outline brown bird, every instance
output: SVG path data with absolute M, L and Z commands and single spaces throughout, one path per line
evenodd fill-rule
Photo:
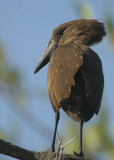
M 52 151 L 55 151 L 55 140 L 57 127 L 59 119 L 59 109 L 62 108 L 70 118 L 76 121 L 80 122 L 80 151 L 78 155 L 75 151 L 74 153 L 78 156 L 83 156 L 82 145 L 82 131 L 83 123 L 90 120 L 94 114 L 98 114 L 100 108 L 103 90 L 104 84 L 104 80 L 101 61 L 99 57 L 93 50 L 87 47 L 101 41 L 106 34 L 103 23 L 96 21 L 98 20 L 81 19 L 77 19 L 79 20 L 74 20 L 63 24 L 59 26 L 54 30 L 50 41 L 49 41 L 48 45 L 43 54 L 38 64 L 35 69 L 34 73 L 36 73 L 50 61 L 47 80 L 48 86 L 48 90 L 51 103 L 54 110 L 56 114 L 56 120 L 54 133 L 52 145 L 51 147 Z

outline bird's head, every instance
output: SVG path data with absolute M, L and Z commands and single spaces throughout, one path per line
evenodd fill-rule
M 63 35 L 66 28 L 66 26 L 60 26 L 58 27 L 54 30 L 50 41 L 49 41 L 47 46 L 44 52 L 37 65 L 35 68 L 34 72 L 35 74 L 49 62 L 50 58 L 51 55 L 54 50 L 58 47 L 60 39 L 61 39 Z
M 86 19 L 77 19 L 79 20 L 75 20 L 62 24 L 56 28 L 55 29 L 53 32 L 51 39 L 48 44 L 43 54 L 36 67 L 34 71 L 34 73 L 36 73 L 48 63 L 50 59 L 51 55 L 55 49 L 61 45 L 73 44 L 77 44 L 80 43 L 84 44 L 88 46 L 98 42 L 102 40 L 102 37 L 106 35 L 106 32 L 105 32 L 103 23 L 96 21 L 98 20 Z

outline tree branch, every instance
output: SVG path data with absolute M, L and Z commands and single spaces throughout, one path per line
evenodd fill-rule
M 56 156 L 56 153 L 50 151 L 44 152 L 36 152 L 27 150 L 12 144 L 9 142 L 3 141 L 5 140 L 0 139 L 0 154 L 2 154 L 13 157 L 14 158 L 21 160 L 54 160 Z M 61 155 L 61 160 L 89 160 L 91 159 L 80 158 L 73 155 L 66 154 L 62 154 L 64 155 Z
M 10 156 L 14 158 L 16 158 L 22 160 L 36 160 L 34 156 L 35 154 L 35 152 L 24 149 L 12 144 L 1 139 L 0 140 L 0 153 L 6 155 Z

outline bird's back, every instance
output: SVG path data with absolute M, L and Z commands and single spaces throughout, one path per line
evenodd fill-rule
M 60 46 L 55 50 L 54 51 L 51 57 L 49 66 L 48 75 L 47 82 L 48 80 L 48 89 L 49 95 L 53 108 L 56 113 L 61 107 L 73 120 L 78 121 L 80 121 L 82 117 L 83 117 L 85 121 L 88 121 L 93 115 L 95 113 L 97 114 L 99 110 L 102 96 L 104 82 L 103 79 L 102 67 L 101 62 L 99 58 L 95 52 L 94 52 L 88 47 L 84 45 L 80 44 L 68 44 L 70 45 Z

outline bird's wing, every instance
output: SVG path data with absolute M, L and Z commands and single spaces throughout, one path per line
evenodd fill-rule
M 100 59 L 96 53 L 87 46 L 86 46 L 82 44 L 79 44 L 75 45 L 70 45 L 58 47 L 53 53 L 51 57 L 50 62 L 48 73 L 48 89 L 52 105 L 56 108 L 60 103 L 63 99 L 68 99 L 71 94 L 71 87 L 75 85 L 75 82 L 74 77 L 78 70 L 80 69 L 81 73 L 82 72 L 85 84 L 85 88 L 86 100 L 87 104 L 91 107 L 96 114 L 98 113 L 100 106 L 102 95 L 104 83 L 103 75 L 102 71 L 102 67 Z
M 91 106 L 95 113 L 98 114 L 101 103 L 102 96 L 104 85 L 104 78 L 102 68 L 102 64 L 100 59 L 98 55 L 91 49 L 87 46 L 83 45 L 79 45 L 80 49 L 84 51 L 83 52 L 86 54 L 83 54 L 83 58 L 84 62 L 82 66 L 81 65 L 81 70 L 84 78 L 85 84 L 86 97 L 88 105 Z
M 57 105 L 59 105 L 62 100 L 67 98 L 70 96 L 71 92 L 71 87 L 75 85 L 74 75 L 75 75 L 78 70 L 83 63 L 83 51 L 78 47 L 76 45 L 72 46 L 71 45 L 69 46 L 62 46 L 57 48 L 53 53 L 51 57 L 49 66 L 48 75 L 48 80 L 47 78 L 48 84 L 48 89 L 51 102 L 54 107 Z

